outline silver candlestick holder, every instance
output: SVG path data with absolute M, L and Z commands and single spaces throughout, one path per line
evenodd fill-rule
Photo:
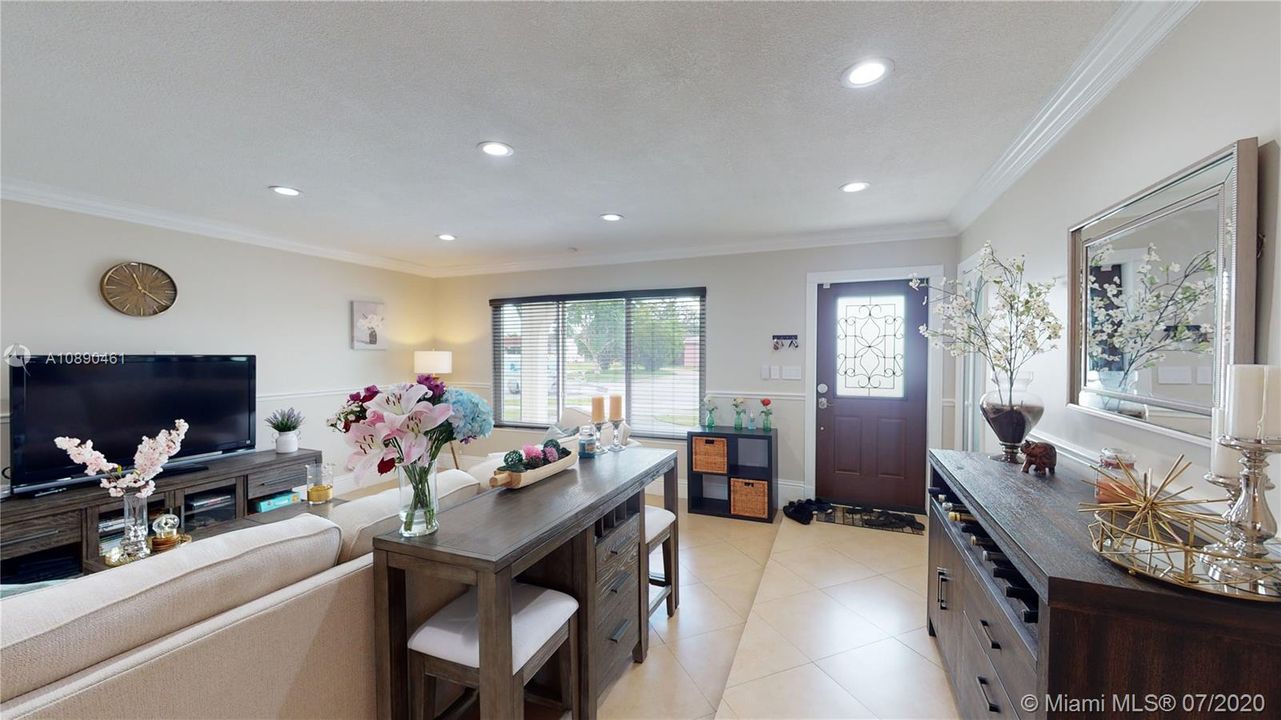
M 1228 528 L 1223 555 L 1212 558 L 1213 574 L 1223 581 L 1252 582 L 1266 575 L 1275 575 L 1280 567 L 1265 543 L 1275 537 L 1277 532 L 1276 520 L 1267 502 L 1266 493 L 1274 488 L 1267 474 L 1268 456 L 1281 451 L 1281 437 L 1252 439 L 1223 436 L 1216 440 L 1222 445 L 1240 452 L 1242 469 L 1239 474 L 1236 493 L 1223 517 Z
M 1224 490 L 1228 494 L 1227 509 L 1223 512 L 1224 526 L 1223 537 L 1220 541 L 1206 545 L 1203 549 L 1211 553 L 1222 554 L 1232 554 L 1234 545 L 1243 539 L 1240 532 L 1228 519 L 1228 515 L 1240 497 L 1241 485 L 1239 477 L 1226 477 L 1210 472 L 1203 477 L 1205 481 Z

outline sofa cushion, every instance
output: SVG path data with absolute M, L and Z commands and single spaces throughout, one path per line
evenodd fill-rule
M 0 650 L 3 654 L 4 678 L 0 700 L 7 700 L 50 683 L 333 567 L 342 542 L 338 526 L 310 513 L 295 518 L 223 534 L 131 564 L 82 577 L 70 582 L 0 601 Z
M 339 562 L 344 562 L 371 552 L 373 538 L 396 530 L 400 521 L 399 487 L 393 487 L 385 491 L 332 507 L 327 517 L 342 529 L 342 549 L 339 556 Z M 479 490 L 479 482 L 471 475 L 460 470 L 450 469 L 437 472 L 437 488 L 440 510 L 446 510 L 474 496 Z

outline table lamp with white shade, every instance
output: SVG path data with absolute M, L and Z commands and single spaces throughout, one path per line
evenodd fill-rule
M 452 373 L 452 351 L 425 350 L 427 351 L 414 351 L 414 373 L 419 374 L 443 375 Z
M 452 373 L 452 351 L 427 350 L 414 352 L 414 374 L 428 374 L 439 376 Z M 449 445 L 455 468 L 461 469 L 454 443 L 451 441 Z

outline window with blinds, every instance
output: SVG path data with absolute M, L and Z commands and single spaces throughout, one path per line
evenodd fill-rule
M 545 428 L 558 420 L 566 407 L 589 412 L 592 396 L 623 394 L 625 418 L 634 432 L 647 435 L 683 437 L 687 429 L 698 424 L 700 402 L 705 388 L 705 288 L 679 289 L 515 298 L 490 300 L 492 312 L 494 403 L 497 424 Z

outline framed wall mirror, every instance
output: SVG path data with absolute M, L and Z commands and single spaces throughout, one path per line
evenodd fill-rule
M 1082 410 L 1208 440 L 1212 413 L 1224 397 L 1227 365 L 1253 362 L 1256 259 L 1257 139 L 1251 138 L 1236 143 L 1071 228 L 1072 283 L 1071 310 L 1072 351 L 1069 402 Z

